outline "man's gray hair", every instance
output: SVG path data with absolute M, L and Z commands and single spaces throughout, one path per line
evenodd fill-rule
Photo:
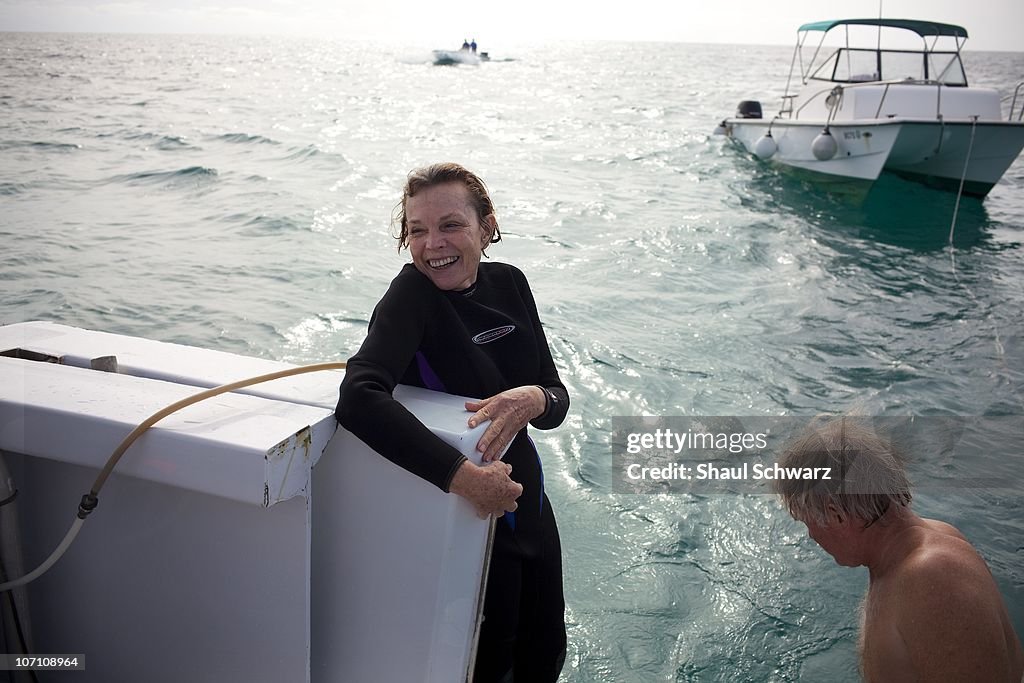
M 795 519 L 827 524 L 827 506 L 832 505 L 845 514 L 864 521 L 866 527 L 879 520 L 892 505 L 909 506 L 912 496 L 901 456 L 894 448 L 890 440 L 882 437 L 863 418 L 840 417 L 816 420 L 787 447 L 778 463 L 784 468 L 830 467 L 830 479 L 776 479 L 772 486 Z

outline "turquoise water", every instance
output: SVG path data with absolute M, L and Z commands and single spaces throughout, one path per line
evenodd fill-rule
M 529 277 L 574 409 L 559 431 L 537 434 L 563 538 L 570 634 L 564 681 L 856 681 L 856 611 L 866 583 L 865 571 L 838 568 L 767 495 L 625 495 L 612 492 L 610 433 L 613 415 L 804 415 L 848 409 L 888 415 L 1021 415 L 1024 411 L 1024 163 L 1019 159 L 984 202 L 964 199 L 949 245 L 955 196 L 887 178 L 864 199 L 754 161 L 710 135 L 716 123 L 745 98 L 776 108 L 789 64 L 789 48 L 626 43 L 486 46 L 499 61 L 476 68 L 430 66 L 427 48 L 237 37 L 0 34 L 0 323 L 45 320 L 294 362 L 345 359 L 358 347 L 373 305 L 404 261 L 389 235 L 389 218 L 409 168 L 447 158 L 476 169 L 490 184 L 505 240 L 491 250 L 493 258 L 516 263 Z M 1004 481 L 995 488 L 921 487 L 917 510 L 960 526 L 991 564 L 1019 632 L 1024 633 L 1024 515 L 1020 432 L 1009 429 L 990 435 L 1000 462 L 976 473 Z M 1024 53 L 966 53 L 971 80 L 1005 89 L 1024 74 Z M 920 453 L 917 479 L 928 483 L 975 466 Z

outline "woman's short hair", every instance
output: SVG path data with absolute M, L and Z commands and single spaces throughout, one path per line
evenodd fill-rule
M 486 185 L 478 176 L 464 167 L 454 162 L 442 162 L 415 169 L 409 173 L 404 187 L 401 201 L 395 208 L 393 215 L 393 225 L 397 225 L 399 231 L 395 236 L 399 241 L 398 250 L 408 245 L 408 229 L 406 213 L 407 200 L 422 190 L 435 186 L 452 182 L 462 183 L 468 189 L 473 206 L 482 227 L 487 230 L 486 217 L 495 213 Z M 494 229 L 486 244 L 490 244 L 502 240 L 496 221 Z
M 913 498 L 902 458 L 889 439 L 883 438 L 861 418 L 840 417 L 825 419 L 817 419 L 786 448 L 779 462 L 780 466 L 792 468 L 830 468 L 830 479 L 776 479 L 772 485 L 794 519 L 826 524 L 828 520 L 827 508 L 830 504 L 845 514 L 864 521 L 866 527 L 878 521 L 892 505 L 908 506 Z

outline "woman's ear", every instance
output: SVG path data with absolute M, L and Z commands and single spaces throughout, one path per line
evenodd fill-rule
M 487 246 L 489 246 L 498 226 L 495 215 L 492 213 L 485 217 L 481 226 L 482 230 L 482 249 L 486 249 Z

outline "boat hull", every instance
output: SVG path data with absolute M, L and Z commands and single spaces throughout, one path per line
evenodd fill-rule
M 759 139 L 770 131 L 776 145 L 770 161 L 828 175 L 858 180 L 874 181 L 883 170 L 929 185 L 945 189 L 959 190 L 962 179 L 964 193 L 984 197 L 1014 161 L 1024 147 L 1024 123 L 1001 121 L 952 121 L 891 118 L 883 120 L 869 120 L 833 123 L 828 127 L 837 145 L 836 155 L 826 160 L 820 160 L 812 153 L 812 143 L 825 127 L 824 121 L 809 121 L 730 119 L 725 120 L 725 134 L 754 155 Z
M 469 65 L 479 65 L 482 60 L 478 55 L 468 51 L 462 50 L 433 50 L 433 60 L 435 65 L 458 65 L 462 64 Z
M 831 126 L 830 131 L 837 144 L 837 151 L 833 159 L 817 160 L 812 151 L 813 140 L 824 130 L 824 122 L 794 122 L 774 120 L 727 119 L 726 124 L 726 135 L 743 146 L 749 152 L 754 154 L 758 141 L 770 131 L 777 150 L 768 159 L 774 162 L 825 174 L 859 180 L 874 181 L 881 172 L 900 132 L 900 126 L 889 123 L 867 122 L 863 125 L 846 124 Z
M 1024 147 L 1024 124 L 1014 122 L 994 121 L 964 122 L 918 122 L 908 121 L 902 124 L 900 134 L 885 166 L 886 171 L 942 189 L 958 190 L 962 177 L 964 194 L 984 197 L 1014 162 Z

